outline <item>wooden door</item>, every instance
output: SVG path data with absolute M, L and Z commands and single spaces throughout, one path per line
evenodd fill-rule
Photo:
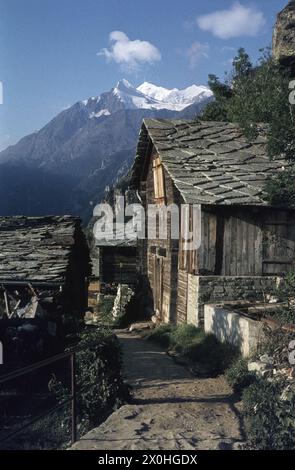
M 295 221 L 293 213 L 291 213 L 282 211 L 272 212 L 265 217 L 263 228 L 263 275 L 280 275 L 285 273 L 294 265 L 295 253 Z

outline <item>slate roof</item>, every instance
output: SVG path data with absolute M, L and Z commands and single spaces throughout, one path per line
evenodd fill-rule
M 152 142 L 161 158 L 164 166 L 187 203 L 194 203 L 208 205 L 267 205 L 264 199 L 264 185 L 268 177 L 284 169 L 289 164 L 283 159 L 271 161 L 266 153 L 266 136 L 263 130 L 254 142 L 249 142 L 237 125 L 231 123 L 191 121 L 146 119 L 143 123 L 139 138 L 136 159 L 132 170 L 131 187 L 137 188 L 140 178 L 145 158 L 148 153 L 150 142 Z
M 6 281 L 24 281 L 58 283 L 64 283 L 69 265 L 69 260 L 75 241 L 75 237 L 76 229 L 80 227 L 80 219 L 68 216 L 58 217 L 42 217 L 34 218 L 28 217 L 16 216 L 14 217 L 0 217 L 0 284 Z
M 130 224 L 130 218 L 125 218 L 124 224 L 120 224 L 116 225 L 116 219 L 113 220 L 113 224 L 105 225 L 107 226 L 103 228 L 105 237 L 101 238 L 95 238 L 95 246 L 100 247 L 115 247 L 120 248 L 137 247 L 137 238 L 136 233 L 132 236 L 127 237 L 125 232 L 126 228 L 126 224 L 129 222 Z

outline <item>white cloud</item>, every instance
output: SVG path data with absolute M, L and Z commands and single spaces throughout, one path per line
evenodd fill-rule
M 221 48 L 221 52 L 223 53 L 232 52 L 236 52 L 237 50 L 237 48 L 230 46 L 224 46 Z
M 133 71 L 139 68 L 141 64 L 147 63 L 151 64 L 157 61 L 161 60 L 161 53 L 154 45 L 147 41 L 143 41 L 138 39 L 134 40 L 130 40 L 128 36 L 124 32 L 118 31 L 114 31 L 109 34 L 110 45 L 110 49 L 104 48 L 97 54 L 100 56 L 104 56 L 109 61 L 113 61 L 115 62 L 125 69 Z
M 239 1 L 233 3 L 230 9 L 217 11 L 210 14 L 199 16 L 197 19 L 197 23 L 200 29 L 210 32 L 215 36 L 222 39 L 228 39 L 243 36 L 257 36 L 261 30 L 265 25 L 266 21 L 264 14 L 253 6 L 243 6 Z
M 207 44 L 203 44 L 199 42 L 195 41 L 187 51 L 186 54 L 189 60 L 190 65 L 193 69 L 196 66 L 200 59 L 206 58 L 207 59 L 209 58 L 209 54 L 210 46 Z

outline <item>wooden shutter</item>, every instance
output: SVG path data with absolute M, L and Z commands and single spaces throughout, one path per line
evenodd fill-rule
M 160 204 L 165 202 L 165 198 L 164 179 L 164 175 L 162 163 L 159 156 L 156 156 L 153 161 L 153 165 L 154 185 L 154 189 L 155 199 L 156 203 Z
M 196 262 L 197 260 L 197 252 L 195 248 L 192 249 L 188 251 L 188 273 L 192 274 L 196 274 L 197 268 Z M 193 221 L 193 206 L 190 206 L 189 213 L 189 229 L 191 233 L 193 233 L 195 229 Z M 196 236 L 196 234 L 193 235 Z
M 183 270 L 187 270 L 188 255 L 189 251 L 184 249 L 185 242 L 182 237 L 182 234 L 180 234 L 179 245 L 179 269 Z

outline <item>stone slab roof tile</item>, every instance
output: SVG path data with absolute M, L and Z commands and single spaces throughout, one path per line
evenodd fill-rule
M 266 151 L 265 127 L 261 126 L 261 132 L 254 142 L 249 142 L 238 126 L 232 123 L 146 119 L 143 124 L 140 136 L 140 143 L 132 172 L 131 184 L 136 187 L 146 153 L 148 143 L 152 142 L 169 174 L 186 202 L 192 202 L 200 204 L 219 204 L 266 205 L 264 187 L 267 178 L 289 166 L 284 159 L 270 161 Z M 144 138 L 146 143 L 145 149 L 141 149 Z
M 69 264 L 69 260 L 75 241 L 75 232 L 80 223 L 79 219 L 70 216 L 54 217 L 27 217 L 18 216 L 14 217 L 0 217 L 0 282 L 11 281 L 38 281 L 63 283 L 66 277 Z

